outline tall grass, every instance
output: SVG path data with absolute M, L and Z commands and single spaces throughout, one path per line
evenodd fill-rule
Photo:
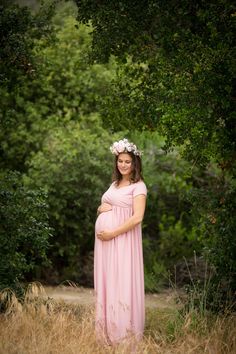
M 143 340 L 134 348 L 131 342 L 126 342 L 114 348 L 103 346 L 97 342 L 94 331 L 94 309 L 90 306 L 69 305 L 63 302 L 56 302 L 51 299 L 46 298 L 43 287 L 38 284 L 33 284 L 28 288 L 23 301 L 19 302 L 13 293 L 8 290 L 2 291 L 0 301 L 5 304 L 5 312 L 0 315 L 0 354 L 80 354 L 109 353 L 126 354 L 130 353 L 145 354 L 178 354 L 189 353 L 229 354 L 236 353 L 236 341 L 235 337 L 236 320 L 234 315 L 223 316 L 203 315 L 193 308 L 187 312 L 176 309 L 148 309 L 146 313 L 146 326 Z

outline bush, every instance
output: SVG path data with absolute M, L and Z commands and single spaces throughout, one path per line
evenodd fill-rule
M 39 264 L 46 264 L 47 260 L 46 251 L 49 245 L 48 239 L 51 235 L 51 229 L 48 225 L 47 206 L 45 193 L 39 190 L 34 190 L 24 187 L 21 182 L 21 175 L 16 172 L 10 172 L 1 179 L 0 186 L 0 217 L 1 221 L 0 228 L 0 289 L 7 287 L 11 287 L 16 290 L 20 288 L 20 281 L 24 280 L 24 276 L 30 271 L 34 270 Z
M 159 224 L 160 230 L 159 248 L 160 256 L 165 265 L 174 266 L 179 260 L 183 259 L 183 257 L 188 259 L 192 257 L 195 251 L 200 251 L 200 244 L 198 240 L 198 234 L 197 230 L 193 227 L 192 229 L 187 229 L 183 224 L 182 220 L 180 219 L 176 221 L 173 217 L 169 217 L 164 214 L 161 219 Z
M 192 191 L 191 196 L 192 200 L 195 201 L 194 215 L 199 226 L 201 235 L 201 242 L 205 250 L 203 250 L 205 257 L 214 268 L 214 274 L 211 279 L 209 286 L 207 297 L 208 306 L 218 311 L 227 307 L 234 299 L 236 288 L 236 264 L 235 260 L 236 254 L 236 241 L 235 237 L 236 223 L 235 213 L 236 209 L 236 192 L 234 179 L 218 173 L 212 177 L 210 183 Z
M 153 292 L 158 292 L 163 286 L 168 284 L 168 271 L 159 255 L 158 247 L 157 246 L 157 242 L 154 242 L 147 238 L 144 238 L 143 241 L 144 264 L 145 289 L 146 291 Z
M 139 141 L 140 150 L 144 150 L 143 159 L 144 175 L 148 190 L 147 205 L 143 227 L 144 243 L 145 281 L 146 289 L 150 291 L 158 290 L 160 286 L 168 283 L 168 269 L 174 274 L 174 265 L 184 258 L 192 258 L 194 251 L 200 252 L 201 248 L 201 244 L 198 239 L 198 230 L 194 227 L 192 217 L 190 212 L 192 204 L 187 197 L 188 193 L 192 188 L 193 178 L 189 176 L 190 164 L 182 158 L 181 159 L 177 148 L 168 154 L 163 150 L 164 140 L 158 133 L 142 133 L 138 134 L 132 133 L 134 141 Z
M 66 126 L 50 132 L 45 140 L 42 150 L 33 156 L 30 163 L 28 175 L 24 180 L 28 185 L 45 188 L 48 194 L 50 224 L 55 230 L 50 257 L 53 263 L 54 269 L 50 277 L 48 270 L 46 276 L 48 281 L 59 282 L 68 279 L 88 285 L 92 285 L 92 280 L 87 273 L 87 264 L 94 246 L 94 225 L 96 218 L 96 211 L 102 195 L 111 181 L 113 158 L 109 151 L 109 147 L 114 137 L 112 137 L 101 128 L 99 119 L 97 115 L 91 115 L 79 123 L 71 122 Z

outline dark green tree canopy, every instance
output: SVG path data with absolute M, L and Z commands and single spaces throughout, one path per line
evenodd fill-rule
M 116 2 L 108 1 L 75 0 L 78 7 L 78 21 L 85 23 L 91 21 L 93 28 L 93 48 L 100 60 L 108 60 L 111 54 L 121 57 L 126 53 L 134 55 L 135 59 L 139 59 L 144 60 L 154 54 L 160 49 L 165 51 L 169 55 L 176 55 L 176 51 L 182 46 L 186 46 L 192 42 L 192 37 L 201 39 L 204 44 L 213 44 L 217 45 L 218 42 L 232 43 L 233 39 L 234 21 L 235 8 L 231 1 L 196 1 L 192 2 L 185 0 L 178 1 L 174 0 L 163 1 L 159 0 L 150 1 L 146 0 L 128 0 Z
M 55 2 L 53 1 L 46 6 L 41 6 L 39 11 L 33 15 L 27 6 L 21 7 L 11 0 L 7 1 L 2 0 L 0 3 L 0 66 L 0 81 L 1 85 L 7 85 L 11 88 L 15 87 L 17 83 L 21 83 L 22 75 L 26 75 L 28 76 L 34 72 L 34 66 L 33 51 L 35 40 L 45 37 L 50 38 L 52 34 L 52 26 L 51 19 L 54 12 Z
M 195 201 L 191 212 L 196 214 L 196 228 L 201 230 L 203 244 L 208 258 L 217 270 L 211 293 L 215 295 L 217 291 L 222 296 L 220 302 L 225 302 L 227 287 L 233 295 L 236 287 L 235 270 L 235 208 L 236 129 L 235 96 L 236 91 L 235 24 L 236 10 L 232 1 L 228 0 L 193 1 L 181 0 L 141 0 L 107 1 L 75 0 L 78 7 L 78 22 L 92 24 L 92 59 L 99 61 L 107 61 L 111 55 L 117 57 L 118 67 L 117 76 L 110 85 L 106 98 L 102 100 L 102 114 L 105 127 L 111 127 L 115 130 L 121 129 L 157 131 L 166 138 L 166 149 L 178 146 L 181 154 L 191 162 L 192 169 L 197 166 L 204 174 L 210 164 L 217 165 L 217 177 L 212 184 L 206 184 L 206 176 L 203 183 L 190 193 Z M 176 228 L 173 232 L 173 237 L 176 241 L 178 233 Z
M 235 127 L 235 48 L 234 44 L 235 22 L 235 8 L 231 1 L 201 1 L 191 2 L 183 0 L 179 1 L 82 1 L 76 0 L 78 8 L 78 21 L 85 23 L 92 22 L 93 56 L 96 60 L 107 61 L 110 55 L 116 55 L 125 65 L 120 67 L 119 75 L 108 95 L 103 112 L 104 120 L 119 130 L 124 124 L 130 129 L 135 128 L 153 130 L 158 130 L 167 136 L 167 146 L 182 145 L 185 156 L 196 163 L 205 163 L 213 157 L 225 167 L 232 169 L 234 157 L 236 132 Z

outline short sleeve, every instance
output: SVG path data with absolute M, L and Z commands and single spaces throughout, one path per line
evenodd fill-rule
M 137 196 L 138 195 L 142 195 L 142 194 L 146 196 L 147 194 L 147 189 L 145 183 L 143 181 L 139 181 L 141 182 L 136 183 L 133 191 L 133 197 Z

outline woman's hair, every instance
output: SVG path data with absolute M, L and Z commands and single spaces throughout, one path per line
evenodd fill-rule
M 130 181 L 131 183 L 135 183 L 141 180 L 143 180 L 142 171 L 142 164 L 140 156 L 136 155 L 131 152 L 124 152 L 132 157 L 132 169 Z M 122 178 L 122 175 L 118 169 L 117 164 L 117 160 L 118 162 L 119 155 L 116 155 L 115 158 L 114 162 L 114 166 L 112 178 L 113 182 L 115 182 L 116 185 L 120 185 L 119 184 Z

